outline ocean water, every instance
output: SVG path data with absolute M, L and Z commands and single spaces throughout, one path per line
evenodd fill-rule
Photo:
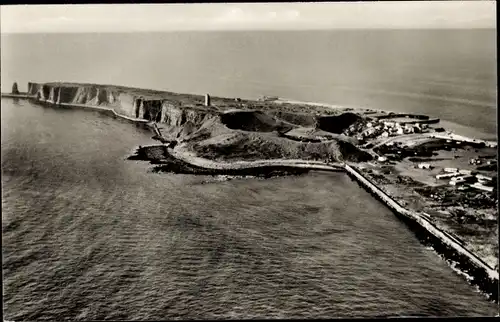
M 348 30 L 326 31 L 190 32 L 110 34 L 51 34 L 1 35 L 1 49 L 2 91 L 10 91 L 13 82 L 18 81 L 22 91 L 28 81 L 70 81 L 115 84 L 199 94 L 209 93 L 229 97 L 257 98 L 264 94 L 299 100 L 368 107 L 397 111 L 426 113 L 459 124 L 457 131 L 464 130 L 463 126 L 477 129 L 474 133 L 465 129 L 464 133 L 487 139 L 496 138 L 497 126 L 496 30 L 489 29 L 474 30 Z
M 25 101 L 1 100 L 2 238 L 4 319 L 9 320 L 90 320 L 113 319 L 138 320 L 243 318 L 305 318 L 403 316 L 493 316 L 498 310 L 432 251 L 423 246 L 409 229 L 386 208 L 343 173 L 312 172 L 306 175 L 275 178 L 265 180 L 253 179 L 206 183 L 207 177 L 150 173 L 148 163 L 126 160 L 136 146 L 153 143 L 150 133 L 131 124 L 93 112 L 37 106 Z

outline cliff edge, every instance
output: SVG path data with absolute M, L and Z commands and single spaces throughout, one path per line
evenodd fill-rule
M 277 158 L 331 161 L 367 161 L 372 158 L 370 154 L 360 150 L 353 144 L 352 139 L 337 135 L 356 122 L 362 122 L 362 118 L 354 113 L 344 113 L 319 107 L 312 111 L 307 107 L 294 104 L 286 105 L 269 102 L 213 97 L 207 100 L 203 95 L 192 95 L 119 86 L 61 82 L 41 83 L 29 82 L 27 95 L 38 101 L 57 105 L 101 107 L 113 110 L 117 115 L 156 123 L 164 141 L 182 142 L 192 152 L 202 157 L 217 160 L 260 160 Z M 302 133 L 311 133 L 315 131 L 330 132 L 332 137 L 325 136 L 321 139 L 308 140 L 306 135 L 300 139 L 285 134 L 293 130 Z

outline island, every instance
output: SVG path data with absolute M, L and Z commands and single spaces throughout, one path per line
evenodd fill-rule
M 415 232 L 422 243 L 431 246 L 459 272 L 493 300 L 498 301 L 498 212 L 497 183 L 497 142 L 464 137 L 440 127 L 440 120 L 426 115 L 413 114 L 285 100 L 275 97 L 264 97 L 256 100 L 177 93 L 119 86 L 61 82 L 40 83 L 29 82 L 27 92 L 19 93 L 16 83 L 11 93 L 2 94 L 2 97 L 31 100 L 36 103 L 62 108 L 79 108 L 95 110 L 151 130 L 158 144 L 138 147 L 136 153 L 128 159 L 151 161 L 156 172 L 213 175 L 228 180 L 235 177 L 266 177 L 304 173 L 311 170 L 330 171 L 344 171 L 386 205 Z

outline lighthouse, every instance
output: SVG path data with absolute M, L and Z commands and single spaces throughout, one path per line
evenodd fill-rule
M 210 96 L 209 94 L 205 94 L 205 106 L 210 106 L 211 102 L 210 101 Z

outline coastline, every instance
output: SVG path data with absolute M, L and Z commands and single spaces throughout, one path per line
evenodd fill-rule
M 464 269 L 473 276 L 475 283 L 492 298 L 498 301 L 498 272 L 460 244 L 460 242 L 446 232 L 436 227 L 423 216 L 403 207 L 364 176 L 345 162 L 331 163 L 316 161 L 296 159 L 273 159 L 249 161 L 219 162 L 196 156 L 198 155 L 185 149 L 185 145 L 181 144 L 173 148 L 168 148 L 169 153 L 175 158 L 192 166 L 212 170 L 245 170 L 266 167 L 292 167 L 313 170 L 345 171 L 355 178 L 358 183 L 370 192 L 375 194 L 383 203 L 402 217 L 411 226 L 427 233 L 427 238 L 432 238 L 434 248 L 440 253 L 446 253 L 446 249 L 451 250 L 454 254 L 449 254 L 444 257 L 458 258 Z M 154 122 L 138 118 L 134 118 L 117 113 L 113 108 L 86 104 L 64 103 L 57 103 L 52 100 L 41 100 L 35 99 L 37 103 L 70 108 L 79 108 L 100 111 L 128 121 L 147 125 L 159 137 L 163 137 L 157 128 L 153 126 Z M 350 109 L 347 107 L 318 103 L 291 101 L 291 104 L 307 104 L 315 106 L 320 106 L 338 109 Z M 34 97 L 27 95 L 14 96 L 2 94 L 2 97 L 33 99 Z M 369 110 L 365 108 L 357 108 L 357 110 Z M 465 137 L 465 139 L 474 139 Z M 368 109 L 374 111 L 376 109 Z
M 492 133 L 487 133 L 475 128 L 463 125 L 446 120 L 440 119 L 440 125 L 450 131 L 464 137 L 471 139 L 493 141 L 498 141 L 498 137 Z M 356 112 L 371 111 L 378 113 L 384 114 L 393 113 L 399 113 L 392 110 L 386 110 L 367 107 L 360 106 L 340 105 L 326 103 L 320 102 L 315 102 L 303 101 L 285 98 L 279 98 L 273 102 L 277 104 L 300 104 L 330 108 L 336 110 L 352 110 Z

